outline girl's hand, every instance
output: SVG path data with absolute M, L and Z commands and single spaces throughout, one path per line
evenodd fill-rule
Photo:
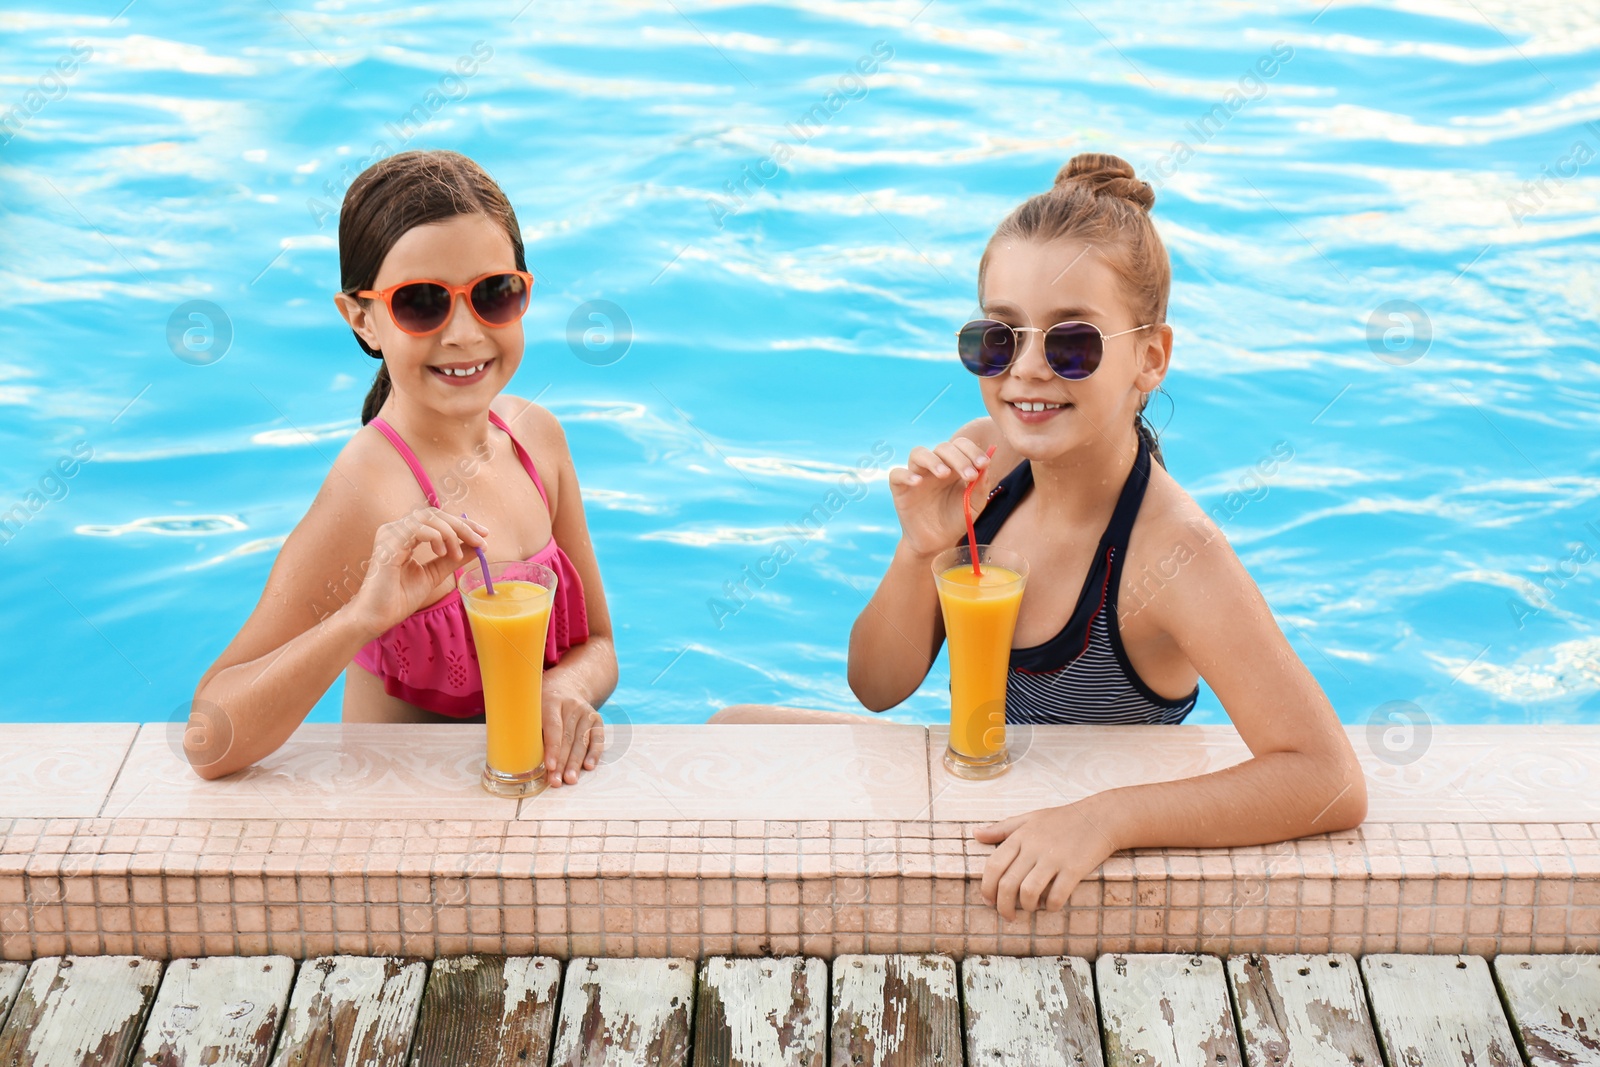
M 930 450 L 920 446 L 911 450 L 906 467 L 893 468 L 889 475 L 889 484 L 907 547 L 920 555 L 932 555 L 956 544 L 966 529 L 963 507 L 963 495 L 968 482 L 981 475 L 982 479 L 973 491 L 974 515 L 980 511 L 988 491 L 990 457 L 968 437 L 958 436 Z
M 1017 911 L 1063 910 L 1074 887 L 1118 849 L 1117 843 L 1098 826 L 1083 803 L 1070 803 L 1060 807 L 1039 810 L 976 829 L 975 838 L 981 842 L 1000 845 L 986 862 L 981 885 L 982 897 L 1008 921 L 1015 918 Z
M 576 783 L 581 770 L 594 770 L 599 762 L 604 745 L 604 728 L 600 713 L 584 698 L 546 690 L 542 695 L 542 710 L 546 776 L 547 784 L 552 787 Z
M 448 578 L 472 556 L 475 548 L 486 545 L 487 528 L 434 507 L 423 507 L 378 528 L 364 580 L 349 606 L 372 632 L 380 634 L 430 602 L 440 582 Z M 413 555 L 424 543 L 433 551 L 433 559 L 420 564 Z

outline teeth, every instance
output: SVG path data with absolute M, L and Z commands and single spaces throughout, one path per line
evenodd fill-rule
M 445 374 L 460 377 L 465 377 L 470 376 L 479 372 L 487 365 L 487 361 L 471 368 L 460 369 L 438 368 L 434 368 Z
M 1060 408 L 1066 405 L 1059 403 L 1029 402 L 1013 402 L 1014 406 L 1023 411 L 1035 412 Z

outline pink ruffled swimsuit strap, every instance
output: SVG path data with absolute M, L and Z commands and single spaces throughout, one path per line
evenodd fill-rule
M 385 692 L 438 713 L 467 718 L 483 712 L 481 675 L 459 592 L 453 589 L 444 598 L 406 618 L 359 650 L 355 662 L 384 680 Z M 544 665 L 553 666 L 567 649 L 586 640 L 589 634 L 581 575 L 552 536 L 545 546 L 527 559 L 550 567 L 557 574 L 557 589 L 547 633 Z M 381 418 L 374 417 L 370 423 L 385 435 L 409 467 L 431 506 L 440 506 L 430 478 L 403 438 Z M 548 509 L 548 496 L 531 458 L 502 419 L 491 410 L 489 420 L 505 432 Z

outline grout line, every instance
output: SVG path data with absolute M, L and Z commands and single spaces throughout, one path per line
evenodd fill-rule
M 115 772 L 111 777 L 109 782 L 93 817 L 97 819 L 106 817 L 104 813 L 110 798 L 121 776 L 133 747 L 137 742 L 145 724 L 135 722 L 135 731 L 124 750 Z

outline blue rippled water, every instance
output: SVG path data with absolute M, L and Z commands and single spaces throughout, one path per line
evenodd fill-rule
M 156 720 L 185 712 L 196 681 L 256 603 L 273 558 L 352 431 L 373 368 L 335 316 L 337 200 L 362 166 L 402 147 L 454 147 L 486 165 L 516 205 L 539 282 L 516 390 L 564 418 L 618 629 L 622 682 L 609 708 L 636 721 L 699 721 L 721 704 L 748 700 L 855 709 L 843 676 L 848 629 L 890 556 L 898 528 L 880 472 L 734 614 L 713 605 L 860 461 L 940 439 L 981 410 L 976 384 L 953 359 L 950 332 L 973 308 L 976 258 L 996 222 L 1078 150 L 1116 151 L 1159 186 L 1155 215 L 1173 258 L 1174 369 L 1150 409 L 1174 476 L 1214 514 L 1346 723 L 1403 700 L 1447 722 L 1600 721 L 1594 554 L 1599 553 L 1596 234 L 1600 208 L 1600 8 L 1557 2 L 1005 5 L 904 2 L 774 4 L 432 3 L 41 3 L 0 13 L 3 346 L 0 350 L 1 537 L 3 720 Z M 933 723 L 947 712 L 943 664 L 893 718 Z M 1251 470 L 1281 445 L 1293 456 L 1260 482 Z M 1205 689 L 1191 723 L 1227 721 Z M 338 719 L 337 684 L 311 717 Z M 189 319 L 191 300 L 214 304 L 221 317 Z

